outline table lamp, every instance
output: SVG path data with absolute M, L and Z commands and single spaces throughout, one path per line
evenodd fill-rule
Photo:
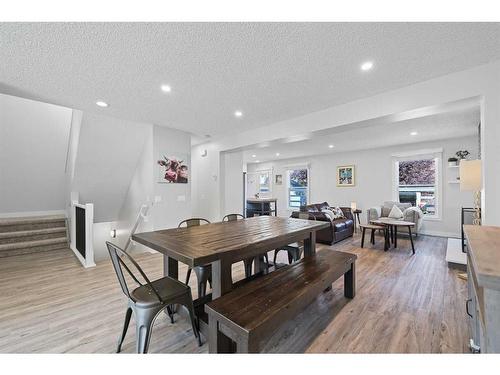
M 460 168 L 460 191 L 474 191 L 474 210 L 475 208 L 473 223 L 475 225 L 481 225 L 480 204 L 480 197 L 482 185 L 481 160 L 461 160 L 459 170 Z
M 357 207 L 357 206 L 356 202 L 351 202 L 351 210 L 352 212 L 356 211 Z

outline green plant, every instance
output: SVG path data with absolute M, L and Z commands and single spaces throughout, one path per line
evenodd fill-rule
M 470 155 L 469 151 L 465 150 L 460 150 L 456 152 L 456 156 L 460 159 L 466 159 L 468 155 Z

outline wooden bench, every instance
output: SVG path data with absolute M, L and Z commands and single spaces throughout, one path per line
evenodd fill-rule
M 278 329 L 282 324 L 295 317 L 310 304 L 326 289 L 330 288 L 333 282 L 344 275 L 344 295 L 348 298 L 355 298 L 355 263 L 357 256 L 349 253 L 327 250 L 323 250 L 312 256 L 308 256 L 293 264 L 282 268 L 254 280 L 205 305 L 209 320 L 209 330 L 208 337 L 210 353 L 232 352 L 245 353 L 254 353 L 259 352 L 266 342 Z M 233 342 L 228 346 L 228 337 Z

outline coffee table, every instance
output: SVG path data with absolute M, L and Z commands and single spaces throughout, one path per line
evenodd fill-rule
M 384 250 L 387 251 L 390 246 L 391 241 L 395 249 L 397 246 L 397 235 L 398 227 L 407 227 L 409 235 L 412 249 L 412 253 L 415 254 L 415 249 L 411 229 L 416 225 L 412 222 L 405 221 L 388 218 L 378 218 L 380 219 L 370 221 L 371 224 L 380 225 L 384 225 L 384 231 L 385 239 Z

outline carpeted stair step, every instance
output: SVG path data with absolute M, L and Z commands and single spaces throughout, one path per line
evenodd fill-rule
M 0 258 L 10 256 L 47 251 L 64 248 L 68 247 L 67 237 L 61 237 L 59 238 L 55 238 L 39 240 L 31 241 L 20 242 L 10 243 L 0 245 Z
M 67 238 L 66 229 L 63 225 L 62 227 L 40 229 L 19 231 L 10 232 L 6 232 L 0 233 L 0 245 L 5 244 L 19 242 L 24 242 L 42 240 L 46 239 L 61 238 Z
M 66 219 L 64 215 L 52 215 L 50 216 L 22 217 L 20 218 L 6 218 L 0 219 L 0 233 L 10 233 L 18 231 L 25 231 L 41 229 L 66 227 Z

